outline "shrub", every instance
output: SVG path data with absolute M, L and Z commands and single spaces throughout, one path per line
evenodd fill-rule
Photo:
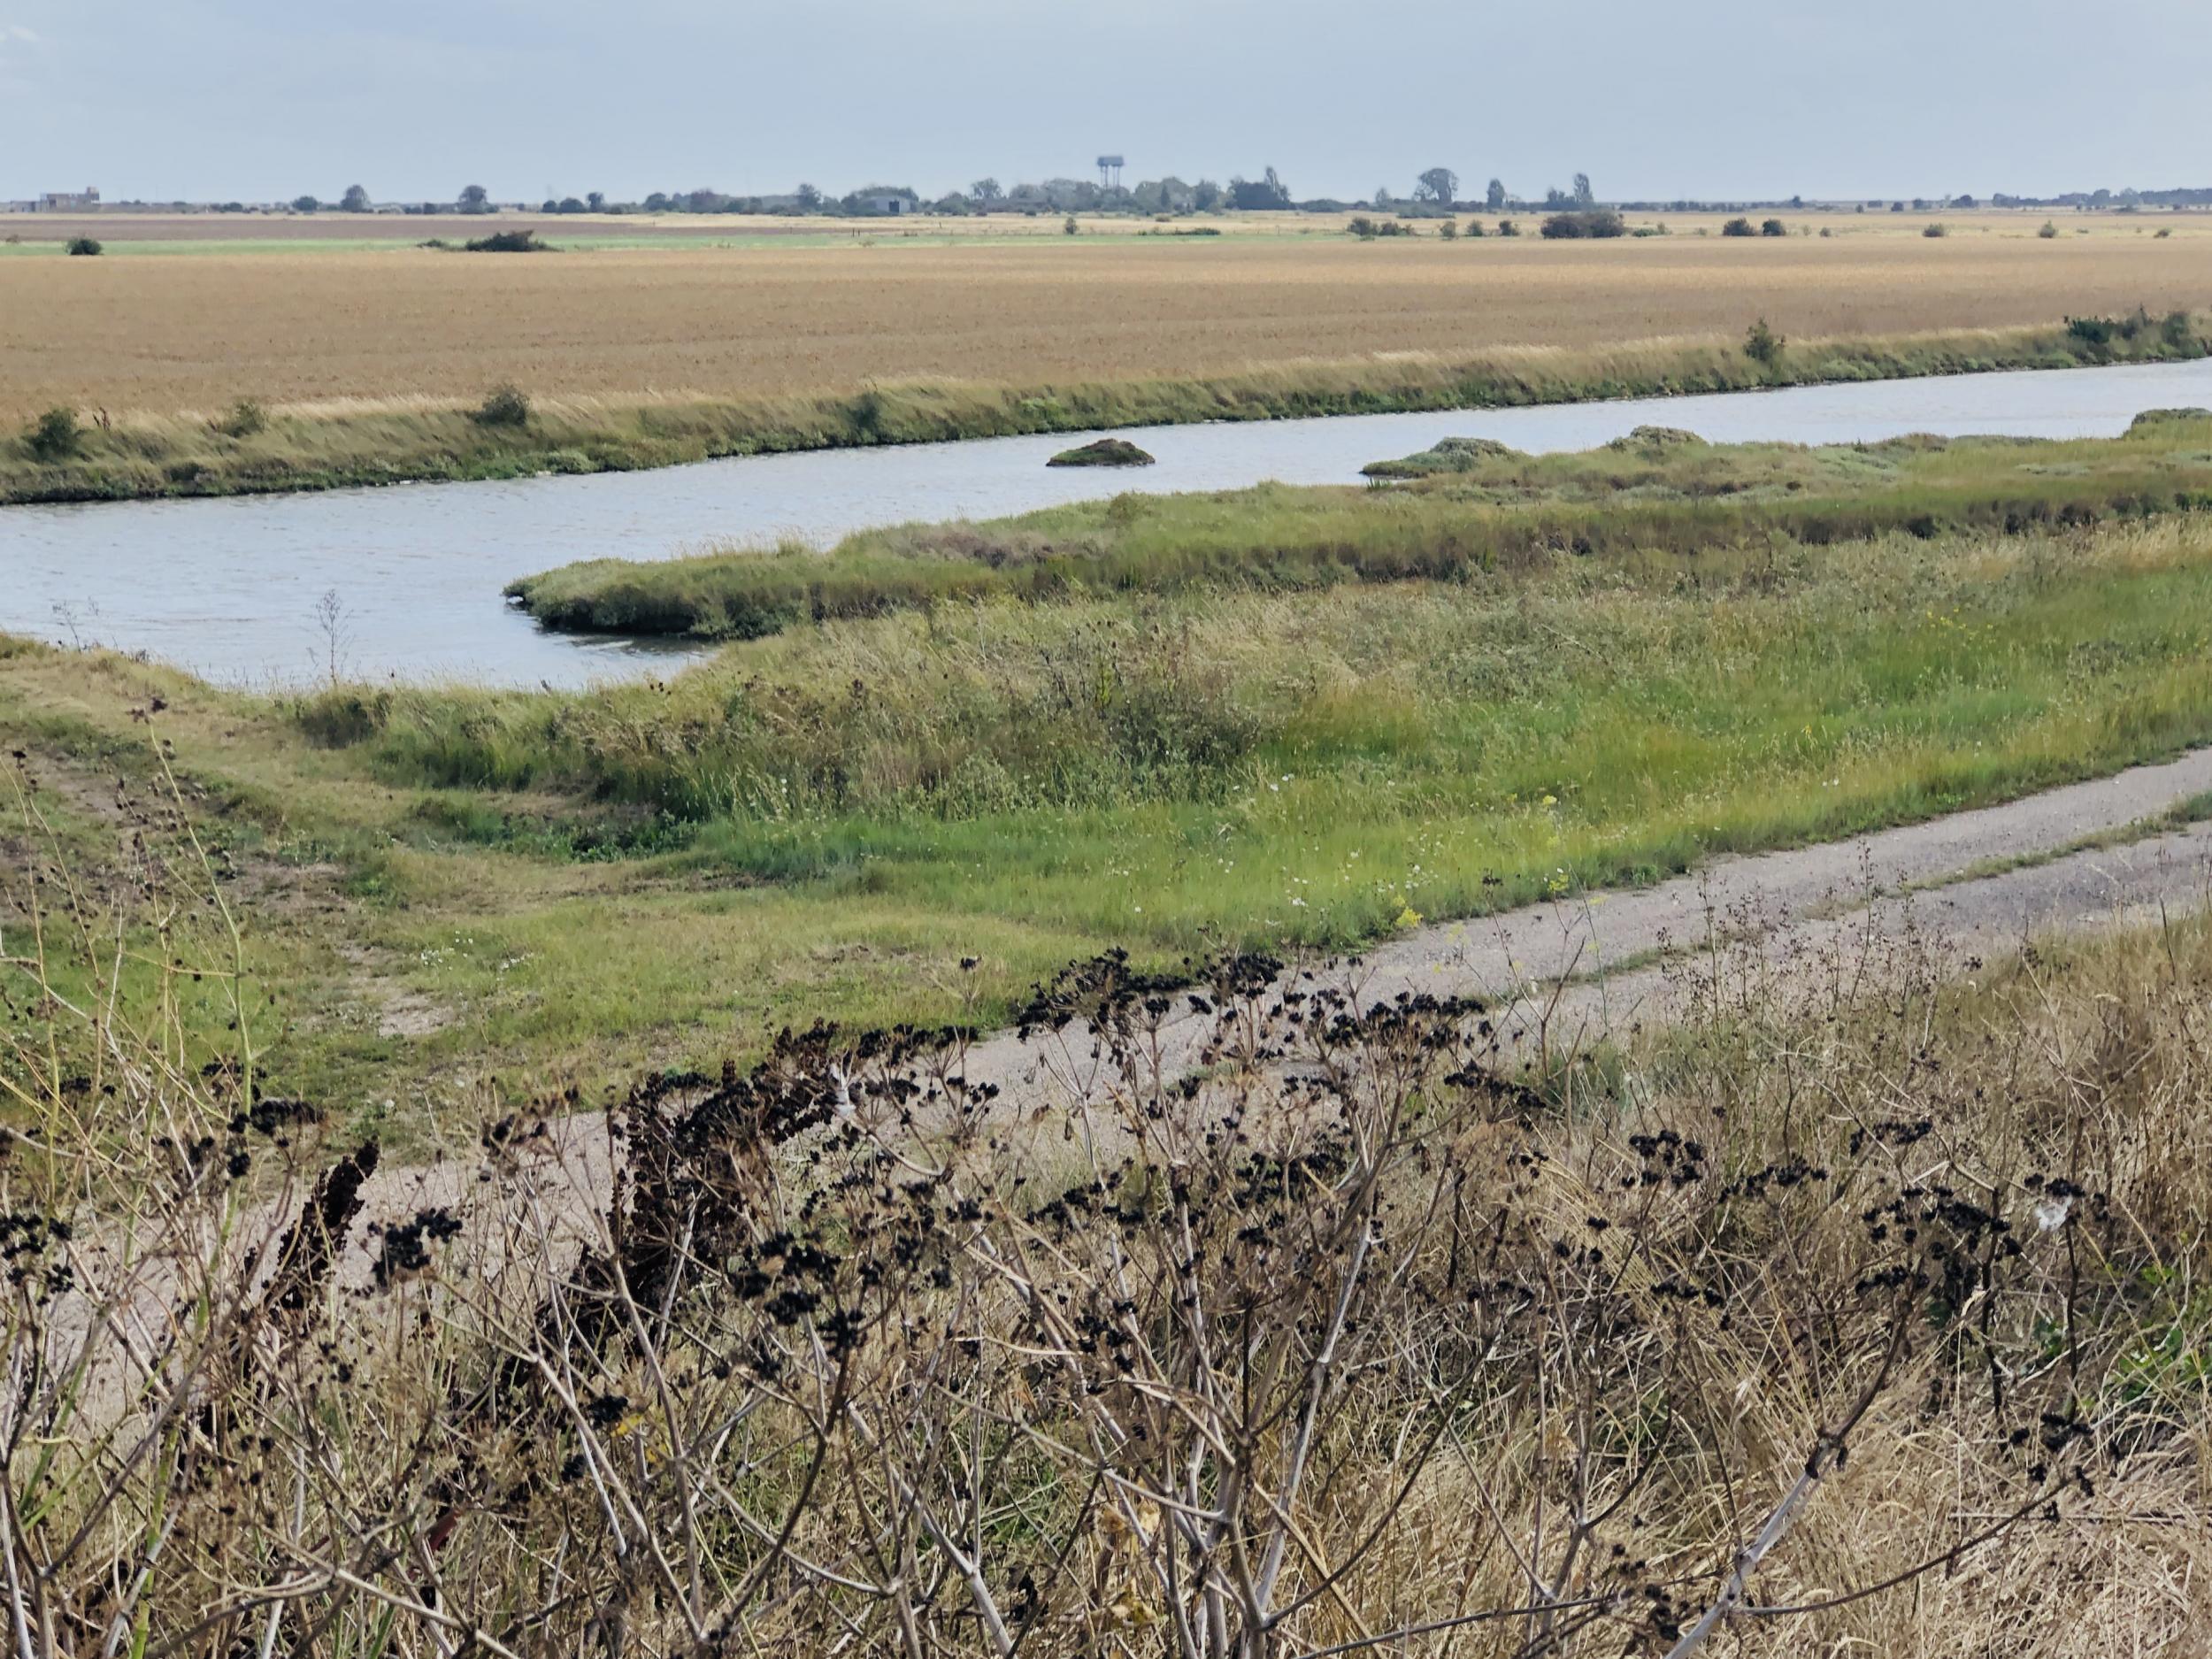
M 265 429 L 267 423 L 265 409 L 256 399 L 243 398 L 234 403 L 224 417 L 214 423 L 217 431 L 233 439 L 242 439 L 257 434 Z
M 1767 237 L 1782 237 L 1787 235 L 1787 230 L 1784 221 L 1778 218 L 1769 218 L 1764 220 L 1760 227 L 1762 235 Z
M 2173 349 L 2184 348 L 2193 343 L 2193 331 L 2190 314 L 2185 311 L 2176 311 L 2168 314 L 2161 325 L 2162 338 L 2165 345 Z
M 1540 234 L 1546 239 L 1604 239 L 1624 236 L 1626 227 L 1619 213 L 1609 208 L 1552 214 L 1542 222 Z
M 524 229 L 495 233 L 482 238 L 469 241 L 464 244 L 465 250 L 472 253 L 538 253 L 558 250 L 540 239 L 534 230 Z
M 1516 237 L 1521 234 L 1520 227 L 1516 220 L 1507 218 L 1498 220 L 1498 234 L 1504 237 Z
M 1747 356 L 1762 365 L 1770 367 L 1778 362 L 1786 342 L 1784 337 L 1774 331 L 1764 318 L 1761 318 L 1747 330 L 1744 347 Z
M 77 257 L 96 257 L 104 254 L 104 245 L 96 239 L 87 236 L 80 236 L 72 239 L 66 245 L 67 255 Z
M 1446 240 L 1456 239 L 1459 234 L 1459 227 L 1455 219 L 1448 218 L 1440 223 L 1438 232 L 1440 237 Z
M 476 424 L 487 426 L 519 428 L 527 425 L 531 415 L 531 405 L 526 394 L 511 383 L 503 383 L 490 390 L 480 406 L 471 414 Z
M 26 443 L 35 457 L 43 461 L 58 461 L 75 456 L 82 447 L 83 429 L 73 409 L 58 406 L 49 409 L 34 421 L 26 434 Z
M 2045 240 L 2056 239 L 2060 234 L 2054 221 L 2047 219 L 2038 233 L 2039 237 Z
M 1755 234 L 1754 228 L 1748 218 L 1738 217 L 1730 219 L 1724 224 L 1721 234 L 1725 237 L 1739 237 L 1747 238 Z
M 1079 234 L 1079 227 L 1075 215 L 1070 214 L 1064 219 L 1063 227 L 1064 235 L 1073 236 Z
M 1488 234 L 1482 221 L 1478 219 L 1470 221 L 1464 232 L 1465 235 L 1474 238 L 1483 238 Z
M 1937 239 L 1947 236 L 1947 227 L 1940 222 L 1932 222 L 1924 227 L 1922 234 L 1924 238 Z

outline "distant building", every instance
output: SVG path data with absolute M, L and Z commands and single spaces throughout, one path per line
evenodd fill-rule
M 911 211 L 910 199 L 903 195 L 883 192 L 861 194 L 856 199 L 856 211 L 864 214 L 881 216 L 899 216 Z
M 102 201 L 98 188 L 88 187 L 84 191 L 49 193 L 40 196 L 35 211 L 51 212 L 72 212 L 96 209 Z

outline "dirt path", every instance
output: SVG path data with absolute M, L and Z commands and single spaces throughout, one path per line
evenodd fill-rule
M 1508 1061 L 1573 1050 L 1681 1017 L 1711 999 L 1848 989 L 1854 977 L 1889 988 L 1901 968 L 1924 981 L 2014 952 L 2039 937 L 2136 924 L 2212 907 L 2212 820 L 2161 828 L 2177 805 L 2212 788 L 2212 749 L 2101 780 L 1852 841 L 1727 860 L 1650 888 L 1526 908 L 1479 922 L 1419 928 L 1351 961 L 1310 970 L 1369 1004 L 1410 990 L 1483 998 Z M 584 1113 L 549 1122 L 492 1169 L 468 1146 L 434 1164 L 379 1169 L 362 1187 L 363 1203 L 337 1266 L 340 1283 L 357 1286 L 372 1279 L 385 1230 L 433 1210 L 449 1211 L 473 1234 L 479 1266 L 494 1267 L 518 1239 L 527 1263 L 565 1260 L 595 1227 L 613 1184 L 614 1159 L 603 1114 Z M 1026 1044 L 1010 1032 L 978 1042 L 964 1058 L 968 1080 L 998 1086 L 1006 1156 L 1056 1162 L 1060 1107 L 1110 1082 L 1081 1027 Z M 1190 1072 L 1214 1024 L 1179 998 L 1160 1034 L 1159 1062 L 1169 1077 Z M 238 1236 L 271 1246 L 298 1209 L 297 1193 L 259 1208 Z M 150 1263 L 134 1304 L 150 1317 L 166 1304 L 164 1270 Z M 121 1399 L 128 1365 L 119 1350 L 96 1380 L 99 1392 Z
M 1534 1058 L 1541 1048 L 1580 1047 L 1679 1016 L 1690 1000 L 1715 994 L 1712 965 L 1724 956 L 1732 985 L 1872 972 L 1882 949 L 1916 940 L 1924 963 L 1932 940 L 1955 968 L 2014 951 L 2034 937 L 2177 915 L 2212 904 L 2212 821 L 2152 830 L 2179 804 L 2212 789 L 2212 748 L 2091 782 L 1852 840 L 1725 860 L 1651 887 L 1532 906 L 1479 921 L 1420 927 L 1331 971 L 1367 1002 L 1409 991 L 1479 996 L 1490 1003 L 1509 1052 Z M 1002 1032 L 972 1047 L 964 1069 L 970 1082 L 995 1084 L 1014 1118 L 1061 1104 L 1107 1080 L 1081 1029 L 1056 1040 L 1026 1042 Z M 611 1171 L 603 1118 L 584 1113 L 549 1126 L 534 1192 L 604 1193 Z M 399 1217 L 434 1204 L 464 1209 L 480 1187 L 458 1162 L 380 1171 L 367 1187 L 368 1216 Z M 1163 1030 L 1162 1063 L 1171 1074 L 1192 1067 L 1211 1022 L 1182 1011 Z M 2090 838 L 2118 836 L 2114 844 L 2081 847 Z

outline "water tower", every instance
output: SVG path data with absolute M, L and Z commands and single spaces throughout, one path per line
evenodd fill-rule
M 1102 187 L 1109 190 L 1120 188 L 1125 158 L 1119 155 L 1102 155 L 1096 160 L 1101 177 Z

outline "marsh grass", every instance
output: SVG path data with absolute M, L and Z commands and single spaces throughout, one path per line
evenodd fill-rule
M 526 429 L 487 428 L 471 418 L 481 398 L 271 403 L 265 430 L 235 441 L 212 430 L 207 413 L 123 414 L 65 464 L 40 458 L 18 438 L 0 437 L 0 503 L 264 492 L 395 482 L 640 469 L 734 455 L 1178 423 L 1525 404 L 1974 372 L 2197 357 L 2204 347 L 2193 322 L 2173 339 L 2156 330 L 2096 343 L 2055 326 L 1797 340 L 1781 365 L 1759 365 L 1732 342 L 1662 339 L 1594 349 L 1505 348 L 1458 357 L 1402 351 L 1345 361 L 1286 361 L 1259 369 L 1198 377 L 1071 378 L 1046 387 L 910 380 L 874 382 L 856 392 L 733 399 L 675 396 L 549 396 L 526 387 L 536 417 Z
M 2122 439 L 2062 442 L 1920 437 L 1843 446 L 1708 445 L 1692 434 L 1649 426 L 1588 453 L 1526 457 L 1489 441 L 1448 440 L 1435 450 L 1367 466 L 1371 480 L 1413 487 L 1386 492 L 1272 486 L 1209 495 L 1122 496 L 992 523 L 864 531 L 823 554 L 800 544 L 648 561 L 591 560 L 513 581 L 507 592 L 549 626 L 749 640 L 796 625 L 1004 595 L 1041 601 L 1086 594 L 1248 588 L 1271 592 L 1416 579 L 1471 582 L 1545 562 L 1555 554 L 1691 557 L 1780 542 L 1822 546 L 1901 531 L 1924 538 L 1968 530 L 2020 532 L 2194 508 L 2212 502 L 2212 415 L 2157 411 Z
M 1404 580 L 1333 591 L 1079 595 L 1045 603 L 1001 597 L 794 631 L 745 645 L 668 683 L 575 695 L 376 695 L 347 752 L 385 780 L 414 787 L 558 790 L 631 803 L 699 825 L 688 856 L 778 883 L 804 879 L 899 907 L 1003 914 L 1183 951 L 1213 941 L 1349 943 L 1406 914 L 1461 916 L 1544 895 L 1674 872 L 1702 856 L 1841 834 L 2032 788 L 2212 738 L 2212 532 L 2191 517 L 2090 533 L 1965 535 L 1583 557 L 1560 550 L 1477 580 Z M 1223 526 L 1242 536 L 1248 513 L 1216 503 Z M 304 700 L 298 717 L 316 732 L 327 700 Z

